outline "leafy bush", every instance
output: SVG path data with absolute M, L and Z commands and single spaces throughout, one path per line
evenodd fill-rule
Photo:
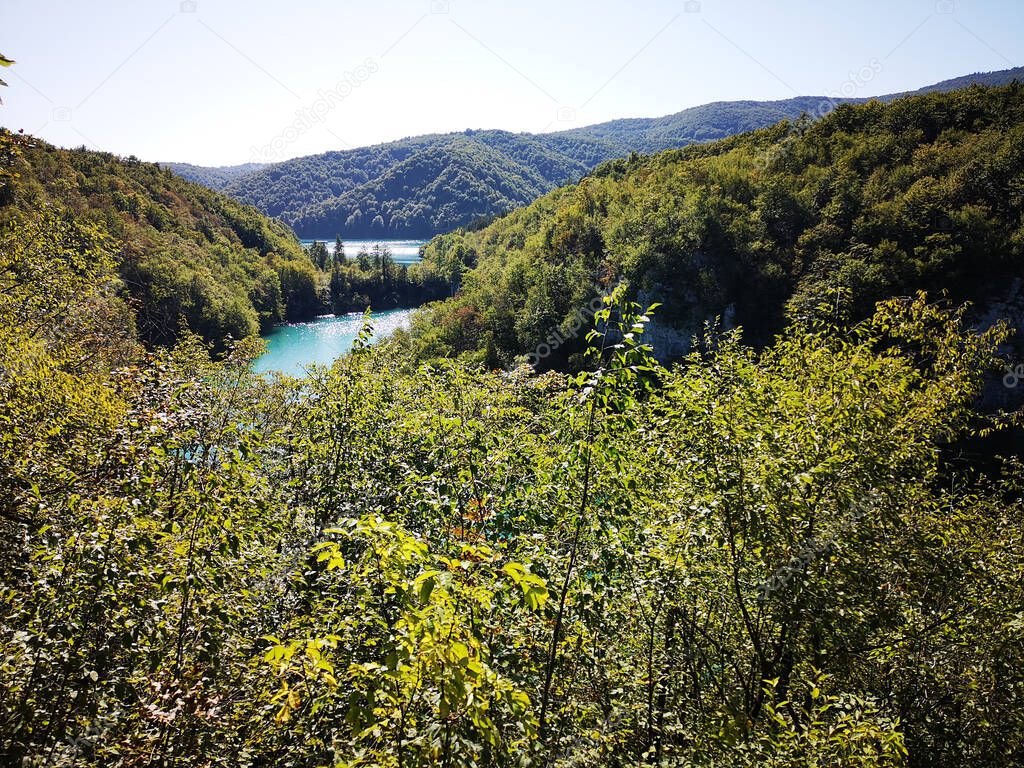
M 452 362 L 416 367 L 392 343 L 369 347 L 365 328 L 352 354 L 302 380 L 256 377 L 247 370 L 259 344 L 243 344 L 215 363 L 194 335 L 156 356 L 126 345 L 116 363 L 81 359 L 80 338 L 38 321 L 53 310 L 45 302 L 1 301 L 0 454 L 6 500 L 0 511 L 0 734 L 10 764 L 411 765 L 553 765 L 1002 766 L 1024 757 L 1021 619 L 1024 549 L 1020 470 L 1013 461 L 963 472 L 944 452 L 951 441 L 1001 428 L 970 409 L 1005 329 L 978 335 L 923 299 L 891 301 L 854 331 L 800 324 L 759 355 L 732 334 L 709 333 L 682 367 L 663 369 L 641 341 L 652 316 L 622 302 L 622 288 L 597 313 L 588 371 L 579 375 L 485 372 Z M 75 236 L 57 226 L 50 275 L 77 263 Z M 88 280 L 98 288 L 114 276 L 103 267 Z

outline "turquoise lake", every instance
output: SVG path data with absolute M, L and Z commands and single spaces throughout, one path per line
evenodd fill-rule
M 267 343 L 267 352 L 253 363 L 253 370 L 258 373 L 276 371 L 293 376 L 303 376 L 311 364 L 330 364 L 338 357 L 349 352 L 362 324 L 361 312 L 338 316 L 323 316 L 309 322 L 277 326 L 263 337 Z M 375 340 L 382 339 L 397 329 L 407 327 L 413 309 L 398 309 L 372 313 Z
M 258 373 L 276 371 L 295 376 L 303 376 L 310 364 L 330 364 L 338 357 L 349 352 L 361 326 L 362 313 L 352 313 L 340 316 L 327 315 L 308 322 L 277 326 L 263 336 L 267 344 L 267 352 L 253 363 L 253 370 Z M 418 240 L 344 240 L 344 248 L 347 259 L 354 259 L 363 246 L 369 251 L 377 243 L 388 246 L 396 263 L 406 265 L 420 262 L 419 249 L 426 241 Z M 397 309 L 372 313 L 376 340 L 384 338 L 397 329 L 407 327 L 412 309 Z M 334 238 L 316 238 L 326 243 L 329 251 L 333 251 Z M 313 239 L 302 239 L 302 245 L 308 248 Z

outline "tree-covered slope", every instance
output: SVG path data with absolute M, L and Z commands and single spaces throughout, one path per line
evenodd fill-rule
M 487 132 L 483 134 L 456 135 L 416 153 L 388 169 L 378 177 L 338 196 L 305 208 L 290 221 L 299 232 L 344 232 L 354 237 L 396 234 L 425 237 L 453 226 L 463 226 L 479 218 L 521 206 L 552 189 L 562 180 L 585 173 L 588 166 L 564 154 L 551 151 L 535 140 L 499 132 Z
M 845 103 L 847 99 L 831 100 L 822 97 L 798 97 L 792 99 L 768 102 L 758 101 L 738 101 L 716 102 L 691 108 L 672 115 L 656 118 L 633 118 L 611 121 L 558 134 L 569 137 L 595 138 L 617 145 L 620 157 L 633 151 L 647 154 L 718 139 L 768 126 L 786 119 L 795 119 L 804 113 L 813 114 L 824 104 Z
M 228 179 L 223 176 L 240 168 L 221 169 L 183 168 L 185 177 L 205 182 L 295 227 L 299 234 L 309 237 L 423 236 L 449 231 L 481 217 L 504 213 L 579 177 L 603 162 L 635 152 L 651 153 L 719 139 L 760 128 L 803 115 L 821 116 L 838 104 L 865 100 L 807 96 L 778 101 L 732 101 L 707 104 L 662 117 L 617 120 L 577 129 L 545 134 L 512 133 L 494 130 L 420 136 L 375 146 L 298 158 Z M 1023 76 L 1024 68 L 974 74 L 926 87 L 920 91 L 946 91 L 976 83 L 1001 86 Z M 877 98 L 884 102 L 905 94 L 894 94 Z M 458 167 L 447 173 L 448 162 Z
M 185 325 L 213 343 L 222 344 L 226 337 L 243 338 L 277 321 L 307 317 L 316 310 L 315 270 L 292 232 L 280 223 L 221 194 L 188 182 L 157 165 L 81 149 L 61 150 L 39 140 L 5 133 L 0 137 L 7 151 L 5 161 L 13 177 L 0 198 L 0 220 L 10 230 L 26 232 L 41 214 L 55 215 L 95 229 L 101 248 L 112 253 L 122 284 L 120 288 L 135 310 L 139 336 L 148 343 L 162 344 L 174 341 Z
M 820 121 L 784 124 L 710 144 L 609 163 L 578 184 L 558 190 L 478 231 L 462 231 L 435 238 L 426 249 L 426 263 L 454 282 L 471 265 L 458 296 L 432 309 L 420 321 L 416 339 L 424 356 L 472 351 L 500 364 L 539 349 L 558 364 L 581 346 L 578 314 L 602 288 L 624 278 L 635 292 L 664 303 L 659 351 L 667 356 L 684 352 L 690 336 L 715 317 L 744 326 L 747 338 L 763 344 L 781 329 L 789 315 L 814 313 L 823 301 L 842 316 L 864 317 L 878 299 L 924 290 L 989 304 L 1024 273 L 1024 85 L 982 88 L 840 107 Z
M 1024 475 L 1013 459 L 968 467 L 947 446 L 1001 426 L 970 410 L 1003 332 L 976 333 L 923 299 L 888 302 L 856 332 L 797 325 L 759 354 L 730 334 L 710 334 L 685 366 L 660 367 L 640 344 L 646 320 L 620 301 L 602 305 L 618 345 L 596 339 L 589 372 L 578 377 L 488 371 L 461 363 L 415 366 L 391 345 L 366 346 L 301 380 L 263 378 L 248 369 L 258 344 L 244 341 L 216 364 L 191 340 L 148 356 L 129 349 L 112 362 L 89 354 L 95 326 L 60 327 L 67 313 L 92 317 L 107 275 L 103 264 L 83 276 L 74 237 L 57 225 L 49 230 L 56 253 L 0 248 L 0 725 L 0 765 L 13 766 L 460 768 L 724 768 L 1004 768 L 1024 762 Z M 7 280 L 33 271 L 51 280 Z M 61 302 L 57 286 L 80 289 Z
M 1015 80 L 1024 81 L 1024 67 L 1016 67 L 1011 69 L 986 72 L 978 72 L 949 79 L 912 91 L 893 94 L 882 98 L 882 100 L 889 100 L 907 95 L 921 95 L 934 92 L 945 92 L 965 88 L 975 84 L 987 87 L 998 87 L 1006 85 Z
M 274 165 L 228 184 L 226 192 L 294 226 L 299 235 L 326 237 L 341 233 L 347 237 L 378 236 L 426 236 L 466 224 L 481 216 L 501 213 L 521 205 L 571 179 L 580 177 L 596 164 L 621 154 L 615 145 L 590 137 L 559 137 L 548 142 L 544 137 L 498 131 L 468 131 L 461 133 L 415 137 L 373 147 L 306 157 Z
M 419 151 L 427 149 L 437 144 L 442 138 L 436 135 L 427 135 L 374 146 L 303 157 L 270 166 L 252 175 L 237 180 L 225 191 L 241 201 L 253 205 L 268 214 L 288 221 L 307 205 L 337 196 L 361 184 L 371 181 Z M 325 233 L 315 233 L 323 238 Z

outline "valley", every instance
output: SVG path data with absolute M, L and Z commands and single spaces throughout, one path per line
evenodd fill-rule
M 716 101 L 658 118 L 622 118 L 563 131 L 449 130 L 467 115 L 508 127 L 563 111 L 562 91 L 629 115 L 645 105 L 696 103 L 695 93 L 801 93 L 879 49 L 868 70 L 892 86 L 939 79 L 954 61 L 1014 61 L 1024 12 L 946 2 L 924 9 L 702 3 L 641 6 L 515 4 L 515 13 L 486 4 L 196 4 L 60 7 L 15 1 L 2 13 L 18 22 L 17 57 L 1 57 L 4 97 L 36 133 L 0 127 L 0 765 L 21 768 L 1001 768 L 1024 764 L 1024 67 L 977 73 L 890 95 Z M 377 143 L 265 164 L 154 163 L 96 148 L 91 139 L 183 157 L 248 144 L 316 93 L 303 142 L 357 129 Z M 357 83 L 338 77 L 350 59 L 372 63 Z M 381 144 L 397 121 L 419 134 Z

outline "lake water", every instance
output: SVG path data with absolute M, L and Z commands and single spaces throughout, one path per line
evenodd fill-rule
M 267 343 L 267 352 L 253 363 L 253 370 L 258 373 L 277 371 L 293 376 L 304 376 L 308 366 L 315 363 L 330 364 L 338 357 L 350 351 L 362 324 L 362 313 L 353 313 L 339 316 L 324 316 L 309 322 L 276 326 L 263 337 Z M 399 328 L 408 327 L 412 309 L 399 309 L 373 313 L 374 339 L 380 340 Z
M 375 244 L 387 245 L 391 250 L 394 261 L 398 264 L 407 265 L 420 262 L 419 249 L 427 241 L 417 240 L 343 240 L 346 257 L 351 260 L 355 259 L 361 248 L 365 247 L 369 252 Z M 333 248 L 335 240 L 333 236 L 329 238 L 316 238 L 326 243 L 329 253 L 333 253 Z M 313 243 L 313 239 L 305 239 L 301 241 L 304 247 L 308 247 Z
M 267 343 L 267 352 L 254 362 L 253 370 L 258 373 L 277 371 L 294 376 L 305 376 L 306 368 L 312 364 L 330 364 L 338 357 L 350 351 L 361 326 L 362 313 L 354 313 L 341 316 L 324 316 L 309 322 L 276 326 L 263 337 Z M 364 246 L 369 252 L 376 243 L 388 246 L 396 263 L 409 265 L 420 261 L 419 249 L 427 241 L 417 240 L 344 240 L 344 248 L 347 258 L 354 259 Z M 398 328 L 408 327 L 411 310 L 400 309 L 372 313 L 376 340 L 382 339 Z M 333 252 L 334 237 L 318 239 L 326 243 L 329 252 Z M 303 239 L 303 247 L 311 246 L 313 239 Z

